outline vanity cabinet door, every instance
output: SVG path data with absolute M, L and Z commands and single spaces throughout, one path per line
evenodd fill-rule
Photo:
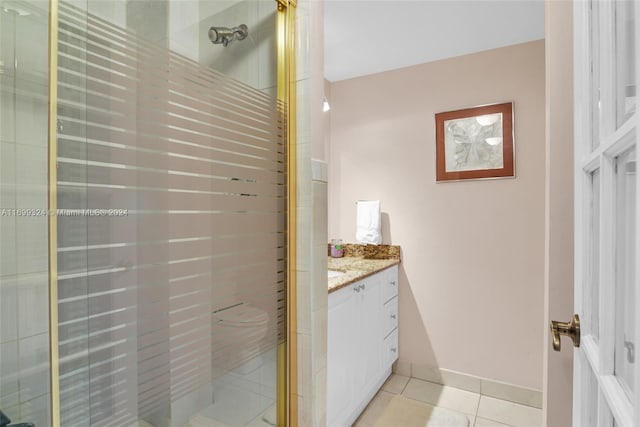
M 347 418 L 352 411 L 356 394 L 356 371 L 353 367 L 358 365 L 359 352 L 356 338 L 359 334 L 359 322 L 358 318 L 360 298 L 355 288 L 360 282 L 331 293 L 329 297 L 328 322 L 327 364 L 327 421 L 329 426 L 341 426 L 343 421 Z
M 355 341 L 360 345 L 356 352 L 358 355 L 358 374 L 356 390 L 367 390 L 374 386 L 378 380 L 382 362 L 380 344 L 382 324 L 380 295 L 381 275 L 377 274 L 369 277 L 359 283 L 361 287 L 358 296 L 360 299 L 358 320 L 359 318 L 359 332 Z
M 327 425 L 333 427 L 347 427 L 352 424 L 385 379 L 384 374 L 397 357 L 397 270 L 397 266 L 375 274 L 330 294 L 328 304 L 327 415 Z

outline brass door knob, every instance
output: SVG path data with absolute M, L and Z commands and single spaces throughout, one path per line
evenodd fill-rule
M 556 351 L 560 351 L 561 347 L 560 335 L 565 335 L 571 338 L 573 344 L 576 348 L 580 346 L 580 320 L 578 315 L 574 314 L 570 322 L 564 322 L 552 321 L 550 326 L 553 344 L 553 349 Z

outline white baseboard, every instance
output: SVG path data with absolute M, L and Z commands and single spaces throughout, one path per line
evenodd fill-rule
M 509 401 L 537 408 L 542 408 L 542 392 L 537 390 L 483 378 L 472 375 L 430 366 L 410 363 L 406 362 L 396 361 L 393 366 L 394 373 L 457 388 L 480 394 L 486 396 Z

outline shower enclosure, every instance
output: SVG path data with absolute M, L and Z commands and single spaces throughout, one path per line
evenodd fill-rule
M 286 405 L 290 393 L 288 372 L 294 368 L 289 319 L 296 308 L 289 303 L 294 284 L 289 270 L 294 256 L 289 243 L 295 232 L 292 204 L 292 139 L 288 117 L 296 108 L 288 101 L 295 6 L 286 1 L 264 0 L 92 0 L 42 1 L 0 0 L 0 410 L 15 423 L 32 423 L 36 426 L 256 426 L 285 425 L 293 410 Z

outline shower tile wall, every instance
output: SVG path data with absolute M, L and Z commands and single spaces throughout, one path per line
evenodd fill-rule
M 326 181 L 319 172 L 327 165 L 311 160 L 311 147 L 316 138 L 323 138 L 324 120 L 321 109 L 324 82 L 323 71 L 322 41 L 323 37 L 323 1 L 298 1 L 296 46 L 297 52 L 297 123 L 298 127 L 297 142 L 298 157 L 297 162 L 297 198 L 298 242 L 297 246 L 298 340 L 298 424 L 306 426 L 326 426 L 326 370 L 327 292 L 326 266 L 327 224 L 327 206 Z
M 273 4 L 269 1 L 243 0 L 221 1 L 185 0 L 178 2 L 169 2 L 169 45 L 171 50 L 265 92 L 275 96 L 277 77 L 275 26 L 276 22 Z M 208 31 L 211 26 L 236 26 L 245 23 L 249 28 L 249 37 L 243 41 L 230 43 L 227 47 L 213 45 L 208 37 Z
M 169 45 L 171 50 L 184 56 L 194 61 L 198 61 L 199 51 L 199 45 L 198 45 L 200 25 L 199 24 L 200 8 L 199 4 L 201 0 L 186 0 L 179 2 L 169 1 L 169 30 L 170 36 Z
M 198 57 L 201 64 L 206 65 L 253 87 L 275 95 L 277 79 L 275 26 L 276 22 L 273 4 L 269 1 L 242 0 L 244 1 L 226 1 L 218 2 L 204 1 L 200 2 L 200 26 L 194 34 L 197 38 L 197 43 L 191 44 L 199 47 Z M 208 31 L 211 26 L 233 27 L 245 23 L 249 28 L 249 35 L 245 40 L 232 42 L 226 47 L 216 45 L 214 49 L 208 37 Z M 192 27 L 184 28 L 177 27 L 182 34 L 193 31 Z M 183 52 L 186 44 L 181 44 L 178 51 Z M 172 40 L 174 33 L 172 28 Z
M 0 10 L 0 210 L 0 383 L 0 407 L 14 422 L 25 421 L 33 422 L 39 426 L 49 426 L 49 345 L 48 322 L 48 242 L 47 215 L 26 215 L 16 216 L 12 209 L 47 209 L 47 145 L 48 23 L 48 1 L 30 1 L 26 2 L 4 2 Z

